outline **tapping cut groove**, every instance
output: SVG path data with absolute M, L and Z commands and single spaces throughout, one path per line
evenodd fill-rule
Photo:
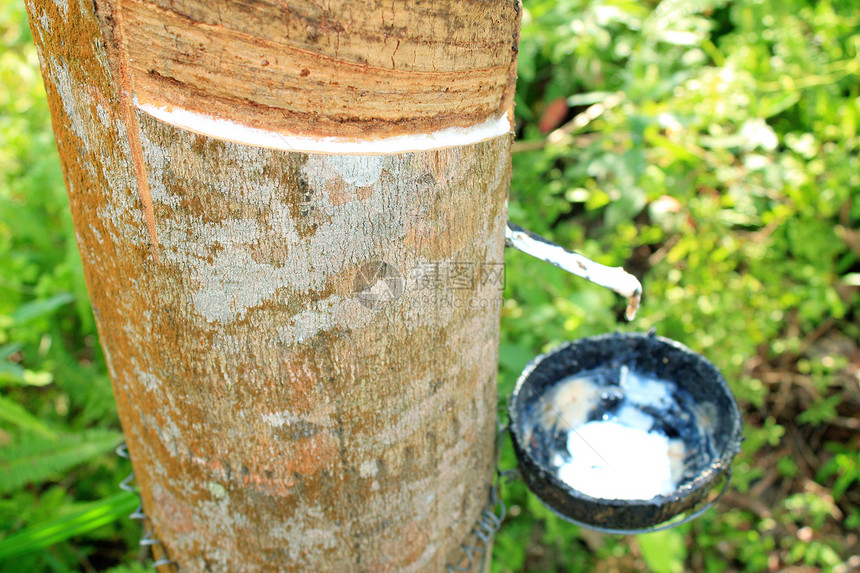
M 139 132 L 140 129 L 133 100 L 133 94 L 129 77 L 129 58 L 123 36 L 122 25 L 122 1 L 116 4 L 115 16 L 117 24 L 116 28 L 117 44 L 119 55 L 118 59 L 121 112 L 124 121 L 142 209 L 145 218 L 153 254 L 153 260 L 158 263 L 158 246 L 151 192 L 147 176 Z

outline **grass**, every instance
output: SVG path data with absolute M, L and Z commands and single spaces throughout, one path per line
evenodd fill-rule
M 745 439 L 734 469 L 735 485 L 716 510 L 681 528 L 645 536 L 620 538 L 597 535 L 558 520 L 516 481 L 503 491 L 511 513 L 495 543 L 493 571 L 777 571 L 794 565 L 839 572 L 860 567 L 860 261 L 860 157 L 857 132 L 860 121 L 860 9 L 854 0 L 662 0 L 526 0 L 517 97 L 517 136 L 510 207 L 511 220 L 607 264 L 626 266 L 645 284 L 644 305 L 634 325 L 619 322 L 624 301 L 517 252 L 508 253 L 500 355 L 500 396 L 509 394 L 521 367 L 535 354 L 568 339 L 615 330 L 656 330 L 703 353 L 725 373 L 744 413 Z M 0 563 L 3 571 L 142 571 L 135 545 L 141 529 L 120 516 L 129 502 L 115 486 L 129 471 L 127 462 L 112 455 L 119 426 L 85 288 L 37 62 L 21 4 L 0 7 L 0 386 L 0 467 L 28 467 L 0 480 L 0 559 L 13 540 L 27 539 L 32 549 Z M 513 453 L 504 451 L 502 467 L 514 467 Z

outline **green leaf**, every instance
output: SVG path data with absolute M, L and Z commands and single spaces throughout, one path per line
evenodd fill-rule
M 133 561 L 131 562 L 113 567 L 105 571 L 104 573 L 152 573 L 153 568 L 137 561 Z
M 686 557 L 686 550 L 683 534 L 675 528 L 637 536 L 637 540 L 644 560 L 653 573 L 684 573 L 684 561 Z
M 596 91 L 592 92 L 575 94 L 565 99 L 569 107 L 581 106 L 586 106 L 601 102 L 605 100 L 614 94 L 614 92 L 602 91 Z
M 20 325 L 35 319 L 52 314 L 58 308 L 73 301 L 75 297 L 68 293 L 61 293 L 45 299 L 39 299 L 23 305 L 19 307 L 10 315 L 16 326 Z
M 90 431 L 82 433 L 62 436 L 54 440 L 29 438 L 0 450 L 0 494 L 5 494 L 24 484 L 46 480 L 84 461 L 97 456 L 115 447 L 122 442 L 123 437 L 121 433 L 110 431 Z
M 16 342 L 0 346 L 0 383 L 8 382 L 21 384 L 25 383 L 25 378 L 26 370 L 19 364 L 7 361 L 11 356 L 22 348 L 22 344 Z M 8 317 L 4 317 L 0 316 L 0 319 L 6 318 L 11 321 Z
M 22 344 L 17 342 L 13 343 L 7 344 L 0 346 L 0 360 L 6 360 L 13 354 L 18 351 L 22 348 Z
M 44 371 L 35 371 L 24 368 L 17 364 L 0 362 L 0 385 L 5 386 L 11 384 L 40 387 L 48 385 L 54 381 L 54 377 L 50 372 Z
M 501 366 L 515 373 L 519 373 L 531 359 L 535 357 L 535 353 L 530 349 L 514 344 L 501 343 L 499 347 L 499 362 Z
M 87 505 L 83 508 L 63 517 L 27 527 L 23 530 L 0 540 L 0 561 L 35 552 L 49 546 L 109 524 L 128 515 L 135 510 L 139 502 L 138 496 L 131 492 L 123 492 L 110 497 Z
M 55 439 L 55 432 L 41 421 L 15 402 L 0 395 L 0 421 L 5 421 L 13 424 L 22 429 L 39 434 L 49 439 Z
M 50 372 L 40 371 L 39 372 L 25 369 L 20 382 L 25 385 L 38 387 L 45 386 L 53 382 L 53 376 Z
M 17 383 L 21 384 L 24 383 L 26 371 L 24 368 L 17 364 L 6 362 L 0 362 L 0 383 Z

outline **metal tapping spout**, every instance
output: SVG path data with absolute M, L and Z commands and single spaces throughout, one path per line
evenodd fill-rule
M 592 282 L 609 289 L 628 299 L 628 304 L 625 315 L 630 322 L 634 319 L 639 306 L 642 290 L 642 286 L 638 279 L 620 267 L 610 267 L 595 262 L 583 256 L 568 250 L 534 233 L 508 221 L 505 232 L 506 246 L 514 248 Z

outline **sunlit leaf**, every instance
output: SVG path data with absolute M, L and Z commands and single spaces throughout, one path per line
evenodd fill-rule
M 52 545 L 83 534 L 128 516 L 137 506 L 139 502 L 138 496 L 131 492 L 122 492 L 113 496 L 91 504 L 75 512 L 55 520 L 33 525 L 0 540 L 0 560 L 5 560 L 41 550 Z
M 686 548 L 683 535 L 678 529 L 668 529 L 662 531 L 636 536 L 642 556 L 652 573 L 684 573 L 684 561 L 686 557 Z

